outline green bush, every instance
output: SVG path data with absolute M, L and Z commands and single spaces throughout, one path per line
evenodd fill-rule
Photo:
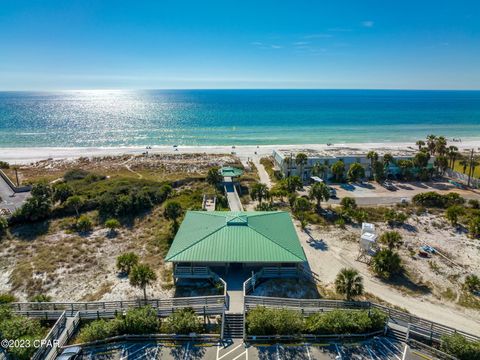
M 43 294 L 37 294 L 29 299 L 30 302 L 49 302 L 51 301 L 51 297 L 47 295 Z
M 130 252 L 119 255 L 117 258 L 116 265 L 118 270 L 128 275 L 133 267 L 139 264 L 139 256 L 134 253 Z
M 131 309 L 127 311 L 125 315 L 119 315 L 113 320 L 95 320 L 82 327 L 78 336 L 79 342 L 90 342 L 100 340 L 119 335 L 126 335 L 149 334 L 156 333 L 159 331 L 160 323 L 156 310 L 149 306 Z
M 167 333 L 174 334 L 182 334 L 197 333 L 201 333 L 203 329 L 203 325 L 193 309 L 185 308 L 173 312 L 170 316 L 166 318 L 164 325 L 164 329 Z
M 247 313 L 246 323 L 248 333 L 254 335 L 292 335 L 301 333 L 304 326 L 304 321 L 300 312 L 286 309 L 274 309 L 258 306 Z
M 53 186 L 53 200 L 56 202 L 64 203 L 69 197 L 73 195 L 73 190 L 69 184 L 65 183 L 60 183 Z
M 6 234 L 8 226 L 8 222 L 7 221 L 4 217 L 0 216 L 0 238 L 4 235 Z
M 76 227 L 77 231 L 82 232 L 88 232 L 92 230 L 93 226 L 93 224 L 89 216 L 85 215 L 81 215 L 77 221 L 76 223 Z
M 385 221 L 388 225 L 392 227 L 395 226 L 399 226 L 401 225 L 407 220 L 408 216 L 406 213 L 402 212 L 398 212 L 393 209 L 389 209 L 385 212 L 384 217 Z
M 9 163 L 4 161 L 0 161 L 0 169 L 9 169 L 10 167 Z
M 31 192 L 31 197 L 27 199 L 23 206 L 15 211 L 11 220 L 15 222 L 36 221 L 45 219 L 49 217 L 51 213 L 53 204 L 52 201 L 52 191 L 51 187 L 47 184 L 43 183 L 38 183 L 33 186 Z
M 14 314 L 10 308 L 4 306 L 0 308 L 0 333 L 2 338 L 14 340 L 23 339 L 31 340 L 32 345 L 34 340 L 40 340 L 46 331 L 41 325 L 40 321 L 23 316 Z M 8 352 L 12 355 L 14 359 L 23 360 L 30 359 L 33 354 L 36 350 L 33 346 L 21 348 L 17 347 L 8 348 Z
M 323 313 L 317 313 L 308 317 L 305 322 L 305 333 L 312 334 L 356 334 L 372 332 L 383 329 L 387 319 L 387 315 L 376 309 L 372 309 L 370 310 L 364 310 L 360 311 L 356 310 L 335 310 Z
M 412 200 L 414 204 L 418 206 L 431 207 L 442 208 L 446 208 L 453 205 L 463 205 L 466 200 L 457 193 L 451 193 L 444 195 L 434 192 L 424 192 L 426 193 L 421 193 L 414 196 Z
M 472 238 L 476 238 L 480 237 L 480 216 L 476 216 L 472 218 L 471 218 L 468 225 L 468 229 L 469 233 Z
M 17 299 L 14 295 L 6 293 L 2 293 L 1 295 L 0 293 L 0 304 L 7 304 L 12 302 L 16 302 L 17 300 Z
M 446 335 L 442 337 L 441 350 L 447 353 L 456 357 L 460 360 L 480 360 L 480 341 L 470 341 L 466 339 L 466 338 L 459 334 L 454 334 L 452 335 Z

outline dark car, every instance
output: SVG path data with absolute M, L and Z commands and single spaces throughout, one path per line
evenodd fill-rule
M 382 184 L 385 188 L 391 191 L 392 191 L 396 190 L 395 186 L 389 181 L 384 181 Z
M 74 347 L 69 347 L 63 350 L 63 352 L 55 359 L 60 360 L 73 360 L 78 359 L 82 351 L 82 348 L 77 346 L 72 346 Z

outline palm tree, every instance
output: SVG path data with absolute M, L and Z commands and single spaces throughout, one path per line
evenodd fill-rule
M 434 155 L 436 146 L 436 136 L 434 135 L 428 135 L 427 138 L 427 146 L 429 151 L 431 155 Z
M 260 183 L 256 183 L 252 188 L 251 192 L 251 196 L 253 200 L 258 200 L 261 205 L 263 199 L 268 199 L 270 196 L 268 188 L 266 184 Z
M 454 146 L 449 146 L 448 149 L 447 155 L 449 159 L 450 163 L 450 168 L 454 168 L 455 161 L 457 156 L 459 155 L 458 151 L 458 147 Z
M 459 162 L 462 167 L 462 173 L 465 174 L 466 172 L 466 170 L 469 164 L 469 161 L 465 159 L 460 160 Z
M 463 287 L 466 290 L 473 293 L 473 292 L 480 291 L 480 278 L 477 276 L 473 274 L 471 274 L 466 276 L 465 281 Z
M 399 232 L 395 231 L 388 231 L 384 233 L 383 233 L 380 238 L 380 242 L 384 244 L 388 247 L 389 250 L 392 250 L 400 246 L 402 238 L 401 234 Z
M 303 183 L 304 178 L 303 169 L 304 167 L 307 163 L 308 158 L 306 154 L 302 153 L 298 153 L 296 156 L 295 161 L 296 164 L 299 169 L 300 177 Z
M 135 287 L 138 287 L 142 289 L 144 294 L 144 299 L 147 300 L 146 287 L 156 280 L 157 278 L 155 273 L 148 265 L 144 264 L 140 264 L 135 266 L 134 266 L 130 273 L 129 278 L 130 284 Z
M 447 148 L 446 149 L 447 142 L 446 138 L 442 136 L 441 136 L 437 138 L 435 142 L 435 153 L 439 155 L 440 156 L 444 156 L 446 152 Z
M 354 297 L 362 295 L 364 290 L 363 283 L 363 278 L 359 275 L 358 271 L 352 268 L 343 268 L 337 275 L 335 280 L 335 284 L 336 292 L 345 296 L 346 300 L 350 301 Z
M 311 188 L 309 192 L 309 195 L 310 199 L 315 199 L 317 203 L 317 209 L 319 210 L 321 207 L 321 201 L 328 201 L 330 197 L 330 192 L 328 187 L 325 183 L 321 182 L 322 183 L 315 183 Z
M 183 210 L 179 202 L 173 201 L 169 201 L 166 205 L 164 210 L 164 214 L 165 218 L 174 221 L 172 222 L 171 231 L 171 236 L 174 237 L 179 227 L 178 220 L 178 218 L 182 216 L 183 212 Z
M 373 172 L 374 164 L 378 159 L 378 153 L 374 151 L 369 151 L 366 156 L 370 161 L 370 173 L 372 176 Z
M 390 166 L 388 165 L 394 162 L 394 158 L 393 157 L 390 153 L 385 153 L 387 154 L 384 154 L 383 158 L 383 162 L 385 167 Z
M 417 145 L 419 150 L 421 150 L 424 145 L 425 147 L 425 142 L 423 140 L 419 140 L 416 142 L 416 146 Z

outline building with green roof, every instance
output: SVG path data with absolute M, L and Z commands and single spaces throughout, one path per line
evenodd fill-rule
M 274 266 L 279 267 L 295 267 L 307 261 L 289 213 L 281 211 L 260 212 L 188 211 L 173 241 L 165 260 L 174 264 L 174 273 L 176 277 L 191 275 L 199 277 L 209 269 L 221 267 L 227 270 L 233 265 L 250 268 L 257 268 Z
M 239 168 L 229 166 L 225 166 L 225 167 L 220 168 L 219 173 L 220 171 L 221 176 L 226 177 L 234 178 L 235 177 L 239 177 L 243 174 L 243 170 Z

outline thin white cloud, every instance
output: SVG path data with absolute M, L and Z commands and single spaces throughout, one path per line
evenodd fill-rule
M 261 46 L 264 44 L 261 42 L 255 41 L 257 42 L 253 42 L 250 44 L 257 46 Z
M 273 44 L 272 43 L 271 48 L 275 49 L 279 49 L 283 47 L 284 46 Z
M 331 34 L 320 33 L 318 34 L 311 34 L 304 36 L 305 39 L 309 39 L 326 38 L 331 38 L 334 36 Z
M 366 21 L 363 21 L 362 24 L 363 27 L 372 28 L 374 26 L 374 22 L 370 20 Z
M 293 45 L 298 46 L 308 45 L 311 42 L 305 41 L 297 41 L 299 42 L 294 42 Z

